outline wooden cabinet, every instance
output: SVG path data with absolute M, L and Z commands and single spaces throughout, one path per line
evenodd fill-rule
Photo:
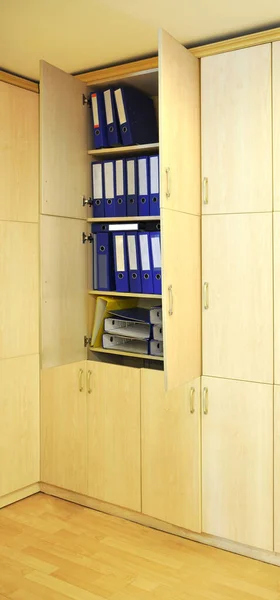
M 202 209 L 204 214 L 256 212 L 272 211 L 272 130 L 271 107 L 271 45 L 267 44 L 207 57 L 201 59 L 201 99 L 202 111 L 201 116 L 202 138 L 202 174 L 204 191 Z M 278 93 L 275 89 L 275 98 L 279 112 Z M 276 182 L 278 176 L 279 168 L 276 168 Z
M 41 371 L 41 480 L 52 485 L 81 493 L 87 493 L 87 417 L 86 394 L 86 361 L 80 362 Z
M 163 521 L 197 532 L 201 531 L 200 517 L 201 513 L 200 482 L 200 381 L 196 380 L 167 393 L 164 390 L 164 373 L 147 370 L 141 370 L 141 437 L 142 459 L 142 512 Z
M 87 86 L 77 79 L 54 67 L 42 61 L 40 79 L 40 120 L 41 142 L 41 212 L 45 214 L 83 219 L 87 217 L 87 212 L 83 205 L 83 196 L 90 197 L 90 164 L 87 154 L 90 145 L 90 120 L 91 116 L 88 106 L 83 103 L 83 93 L 87 98 L 88 92 Z
M 200 83 L 199 60 L 195 57 L 165 31 L 160 31 L 159 40 L 159 129 L 161 173 L 161 207 L 197 215 L 201 215 L 200 202 Z
M 1 242 L 0 261 L 0 287 L 1 291 L 0 310 L 0 359 L 10 358 L 34 354 L 38 354 L 39 350 L 39 259 L 38 236 L 38 224 L 7 221 L 0 221 L 0 238 Z
M 82 234 L 86 229 L 86 222 L 81 220 L 48 216 L 41 216 L 41 275 L 42 279 L 41 324 L 42 368 L 48 368 L 86 359 L 86 350 L 83 343 L 84 336 L 87 332 L 87 246 L 82 244 Z
M 274 257 L 274 381 L 276 384 L 280 384 L 280 212 L 275 212 L 273 215 L 273 235 Z
M 0 220 L 5 220 L 31 222 L 38 222 L 38 190 L 39 140 L 39 117 L 38 113 L 39 103 L 39 95 L 20 88 L 0 82 L 0 103 L 1 107 L 0 122 L 0 147 L 1 151 L 0 172 Z
M 202 432 L 202 529 L 205 533 L 268 550 L 273 550 L 273 386 L 260 384 L 203 377 L 202 382 L 203 409 Z
M 279 475 L 280 471 L 280 386 L 275 384 L 274 389 L 274 551 L 280 553 L 280 479 Z
M 273 325 L 272 218 L 271 214 L 251 214 L 204 216 L 202 226 L 203 248 L 202 265 L 203 287 L 203 371 L 204 375 L 268 383 L 273 383 Z
M 280 43 L 279 41 L 272 44 L 272 71 L 273 107 L 273 211 L 280 211 Z
M 0 361 L 0 456 L 0 497 L 30 485 L 39 481 L 39 361 L 39 355 L 34 355 Z
M 92 362 L 88 362 L 88 387 L 91 391 L 88 395 L 88 416 L 87 420 L 88 432 L 88 492 L 90 496 L 137 511 L 141 511 L 140 478 L 140 370 L 121 366 Z

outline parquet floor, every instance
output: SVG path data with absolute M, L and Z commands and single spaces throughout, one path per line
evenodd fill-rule
M 54 498 L 39 494 L 0 510 L 0 599 L 27 600 L 179 600 L 280 600 L 280 569 L 275 567 L 185 540 Z

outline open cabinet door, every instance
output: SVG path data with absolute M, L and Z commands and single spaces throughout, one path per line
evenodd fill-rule
M 162 269 L 163 287 L 162 301 L 163 307 L 164 359 L 165 381 L 166 390 L 170 390 L 201 376 L 201 257 L 200 160 L 200 88 L 199 61 L 180 44 L 165 32 L 161 30 L 159 40 L 159 107 L 160 143 L 161 218 Z
M 90 173 L 88 152 L 90 141 L 89 135 L 90 129 L 90 110 L 88 105 L 83 103 L 83 95 L 88 96 L 89 92 L 87 86 L 76 78 L 47 63 L 42 60 L 40 78 L 40 127 L 41 145 L 40 149 L 41 159 L 41 214 L 87 219 L 87 210 L 83 205 L 83 196 L 89 197 L 90 193 Z
M 90 195 L 90 167 L 88 155 L 88 139 L 90 130 L 90 111 L 88 105 L 83 103 L 83 94 L 88 95 L 87 87 L 77 79 L 42 61 L 41 66 L 40 99 L 41 121 L 41 218 L 40 226 L 41 250 L 41 334 L 42 368 L 48 368 L 84 360 L 87 355 L 83 340 L 87 332 L 87 267 L 88 247 L 82 243 L 82 234 L 87 231 L 87 209 L 83 206 L 82 197 Z

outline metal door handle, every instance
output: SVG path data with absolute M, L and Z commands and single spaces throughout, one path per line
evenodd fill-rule
M 91 394 L 92 392 L 91 383 L 91 379 L 92 371 L 90 370 L 88 370 L 87 375 L 87 388 L 88 394 Z
M 209 309 L 209 284 L 208 282 L 204 282 L 203 289 L 204 300 L 203 305 L 204 303 L 204 309 L 207 310 Z
M 195 389 L 196 388 L 192 387 L 190 389 L 190 412 L 192 415 L 195 411 Z
M 169 312 L 168 310 L 170 317 L 173 313 L 173 295 L 172 284 L 168 286 L 169 300 Z
M 83 373 L 84 373 L 83 369 L 79 369 L 79 391 L 82 392 L 83 390 Z
M 204 415 L 208 415 L 208 388 L 206 387 L 204 387 L 203 392 L 203 409 Z
M 170 190 L 170 167 L 166 167 L 168 168 L 165 168 L 166 176 L 166 197 L 169 198 L 170 198 L 171 193 Z
M 208 205 L 208 179 L 209 178 L 205 177 L 203 179 L 203 203 L 204 205 Z

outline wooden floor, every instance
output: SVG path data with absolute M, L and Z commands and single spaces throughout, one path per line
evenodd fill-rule
M 280 569 L 275 567 L 195 543 L 47 496 L 39 494 L 0 510 L 0 599 L 29 600 L 100 600 L 108 598 L 114 600 L 235 600 L 280 600 Z

